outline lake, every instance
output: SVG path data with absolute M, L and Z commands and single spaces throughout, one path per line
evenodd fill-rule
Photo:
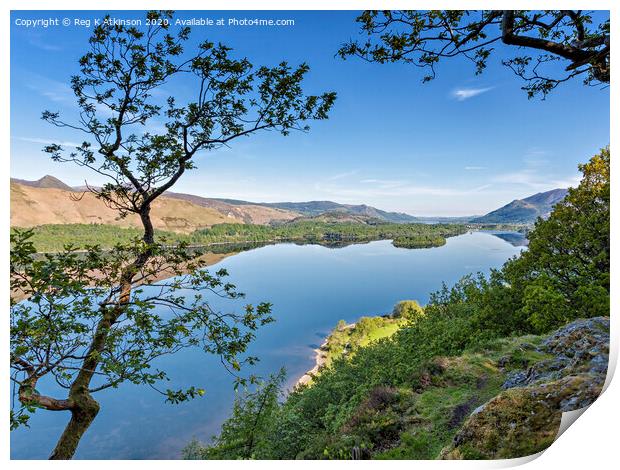
M 350 323 L 362 316 L 388 314 L 396 302 L 405 299 L 414 299 L 425 305 L 430 294 L 441 287 L 442 281 L 452 284 L 465 274 L 478 271 L 485 272 L 502 265 L 507 259 L 520 252 L 523 236 L 519 234 L 473 232 L 451 238 L 442 247 L 413 250 L 393 247 L 388 240 L 335 248 L 313 245 L 278 244 L 242 252 L 207 268 L 212 271 L 224 267 L 230 272 L 230 281 L 248 296 L 241 302 L 220 300 L 213 305 L 229 311 L 246 303 L 272 302 L 275 322 L 260 329 L 248 353 L 261 359 L 256 366 L 244 369 L 246 373 L 267 375 L 286 367 L 289 387 L 314 365 L 314 350 L 341 318 Z M 172 459 L 180 457 L 180 451 L 193 437 L 205 441 L 218 432 L 222 422 L 229 414 L 234 396 L 232 378 L 215 358 L 197 350 L 186 350 L 157 362 L 156 366 L 167 369 L 172 380 L 168 386 L 176 389 L 193 385 L 206 389 L 206 396 L 178 405 L 165 404 L 163 397 L 149 387 L 124 384 L 119 389 L 100 392 L 94 396 L 101 403 L 101 411 L 81 441 L 75 458 L 94 459 Z M 37 411 L 31 419 L 31 426 L 11 432 L 11 457 L 15 459 L 46 459 L 69 418 L 69 412 Z M 53 394 L 54 390 L 41 387 L 41 392 Z

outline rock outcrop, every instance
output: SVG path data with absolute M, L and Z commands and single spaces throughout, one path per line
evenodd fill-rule
M 483 405 L 474 410 L 455 436 L 451 445 L 441 451 L 440 459 L 496 459 L 521 457 L 542 451 L 552 444 L 558 432 L 562 412 L 576 410 L 590 405 L 600 395 L 605 381 L 609 352 L 609 317 L 598 317 L 584 320 L 577 320 L 563 327 L 545 339 L 537 347 L 527 344 L 521 346 L 525 349 L 532 348 L 545 358 L 525 369 L 508 372 L 502 386 L 503 391 Z M 504 367 L 511 358 L 501 358 L 498 362 L 499 367 Z

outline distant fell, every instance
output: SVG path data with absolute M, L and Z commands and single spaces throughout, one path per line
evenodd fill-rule
M 73 188 L 63 182 L 57 178 L 50 175 L 46 175 L 38 180 L 33 181 L 11 178 L 11 182 L 13 182 L 27 186 L 38 188 L 42 188 L 47 189 L 51 188 L 64 190 L 65 191 L 73 191 Z
M 310 201 L 306 202 L 291 202 L 263 203 L 263 205 L 284 209 L 300 213 L 306 216 L 316 216 L 328 212 L 342 212 L 354 216 L 362 216 L 382 220 L 386 222 L 401 223 L 405 223 L 418 222 L 417 218 L 405 213 L 384 211 L 364 204 L 358 205 L 342 204 L 331 201 Z
M 215 223 L 230 222 L 252 224 L 262 224 L 281 223 L 302 218 L 310 218 L 326 214 L 322 221 L 343 221 L 367 223 L 378 223 L 385 222 L 402 223 L 417 222 L 417 218 L 404 213 L 384 211 L 364 204 L 359 205 L 343 204 L 330 201 L 289 202 L 273 203 L 258 203 L 241 200 L 210 198 L 184 193 L 166 192 L 160 202 L 166 207 L 180 207 L 178 202 L 183 201 L 190 204 L 194 211 L 202 216 L 207 213 L 196 209 L 200 207 L 208 210 Z M 52 213 L 41 206 L 34 210 L 37 203 L 45 205 L 46 195 L 35 193 L 28 195 L 32 198 L 30 210 L 24 206 L 20 212 L 14 211 L 12 219 L 13 225 L 27 226 L 50 223 L 83 223 L 87 220 L 100 222 L 109 215 L 104 209 L 88 208 L 88 218 L 78 217 L 64 222 L 66 212 L 60 208 L 55 208 Z M 17 204 L 23 199 L 19 196 L 24 193 L 18 190 L 19 186 L 40 189 L 54 189 L 66 192 L 88 192 L 88 187 L 82 186 L 73 188 L 52 175 L 47 175 L 38 180 L 33 181 L 11 178 L 13 203 Z M 57 202 L 62 206 L 66 205 L 76 210 L 83 210 L 93 195 L 88 196 L 81 205 L 79 201 L 64 201 L 62 194 L 56 194 L 53 198 L 61 198 Z M 195 224 L 186 221 L 184 232 Z M 170 213 L 169 218 L 174 216 Z
M 140 227 L 141 223 L 137 215 L 133 214 L 121 219 L 117 212 L 109 207 L 92 193 L 86 192 L 77 197 L 71 197 L 77 193 L 70 188 L 67 190 L 54 187 L 40 187 L 24 184 L 12 180 L 10 186 L 11 215 L 10 220 L 11 227 L 30 227 L 53 224 L 102 224 L 123 227 Z M 181 233 L 188 233 L 222 223 L 244 223 L 240 218 L 224 215 L 215 210 L 186 201 L 163 197 L 154 202 L 152 214 L 153 223 L 156 229 Z
M 189 194 L 181 193 L 167 192 L 163 195 L 169 198 L 185 200 L 197 205 L 213 209 L 228 217 L 232 217 L 239 219 L 248 224 L 268 224 L 274 222 L 285 222 L 299 217 L 299 213 L 262 204 L 257 204 L 241 201 L 203 197 Z
M 517 199 L 504 206 L 485 215 L 471 220 L 472 223 L 532 223 L 536 221 L 538 217 L 547 218 L 555 205 L 564 199 L 568 192 L 567 189 L 560 188 L 536 194 L 523 199 Z
M 369 225 L 379 225 L 389 223 L 386 220 L 379 218 L 361 214 L 353 214 L 343 211 L 335 210 L 333 211 L 329 211 L 310 216 L 302 216 L 287 222 L 290 223 L 295 223 L 304 221 L 308 221 L 326 223 L 353 223 Z

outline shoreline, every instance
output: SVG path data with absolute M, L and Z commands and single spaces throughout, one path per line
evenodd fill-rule
M 307 371 L 300 377 L 296 380 L 293 389 L 297 388 L 301 385 L 306 385 L 311 382 L 313 378 L 318 372 L 321 367 L 324 366 L 327 360 L 327 354 L 326 348 L 333 333 L 330 332 L 319 347 L 314 349 L 313 350 L 315 354 L 315 364 L 313 368 Z M 343 329 L 350 329 L 355 327 L 356 322 L 352 323 L 348 324 Z
M 238 254 L 238 252 L 218 253 L 207 252 L 199 258 L 204 264 L 201 263 L 201 267 L 200 269 L 215 265 L 222 261 L 228 257 Z M 148 282 L 157 282 L 166 280 L 176 276 L 176 274 L 168 267 L 153 276 L 148 278 Z M 20 290 L 16 291 L 10 291 L 9 294 L 10 298 L 17 302 L 20 302 L 27 299 L 30 296 L 24 295 L 23 291 Z M 144 279 L 141 283 L 137 283 L 135 287 L 146 284 Z M 185 268 L 182 273 L 188 273 Z M 95 277 L 102 277 L 96 275 L 95 273 Z

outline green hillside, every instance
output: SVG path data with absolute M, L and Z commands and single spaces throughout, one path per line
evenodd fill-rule
M 562 412 L 579 409 L 592 403 L 601 392 L 606 376 L 609 352 L 610 260 L 609 246 L 610 156 L 608 147 L 580 168 L 584 176 L 579 188 L 570 189 L 564 201 L 556 205 L 548 220 L 539 220 L 529 235 L 529 249 L 489 275 L 467 275 L 452 287 L 445 286 L 433 294 L 424 309 L 411 309 L 406 322 L 392 335 L 372 341 L 373 332 L 382 324 L 366 329 L 365 338 L 351 342 L 352 332 L 340 324 L 325 344 L 331 355 L 309 384 L 299 386 L 282 401 L 284 373 L 276 374 L 238 398 L 230 418 L 224 423 L 221 434 L 208 446 L 194 441 L 186 447 L 184 457 L 192 459 L 439 459 L 489 459 L 521 457 L 542 451 L 552 443 L 558 431 Z
M 316 219 L 300 220 L 276 225 L 218 224 L 206 229 L 198 230 L 186 235 L 158 230 L 155 235 L 170 244 L 182 242 L 200 246 L 218 244 L 295 242 L 300 243 L 314 243 L 334 245 L 367 242 L 377 240 L 395 240 L 395 246 L 418 248 L 443 245 L 446 238 L 464 233 L 468 230 L 463 225 L 441 224 L 401 224 L 385 223 L 362 217 L 343 216 L 344 220 L 320 216 Z M 137 229 L 100 224 L 53 224 L 34 227 L 33 241 L 38 251 L 48 252 L 59 251 L 68 243 L 80 249 L 89 244 L 97 244 L 104 248 L 109 248 L 118 243 L 125 243 L 141 235 Z

